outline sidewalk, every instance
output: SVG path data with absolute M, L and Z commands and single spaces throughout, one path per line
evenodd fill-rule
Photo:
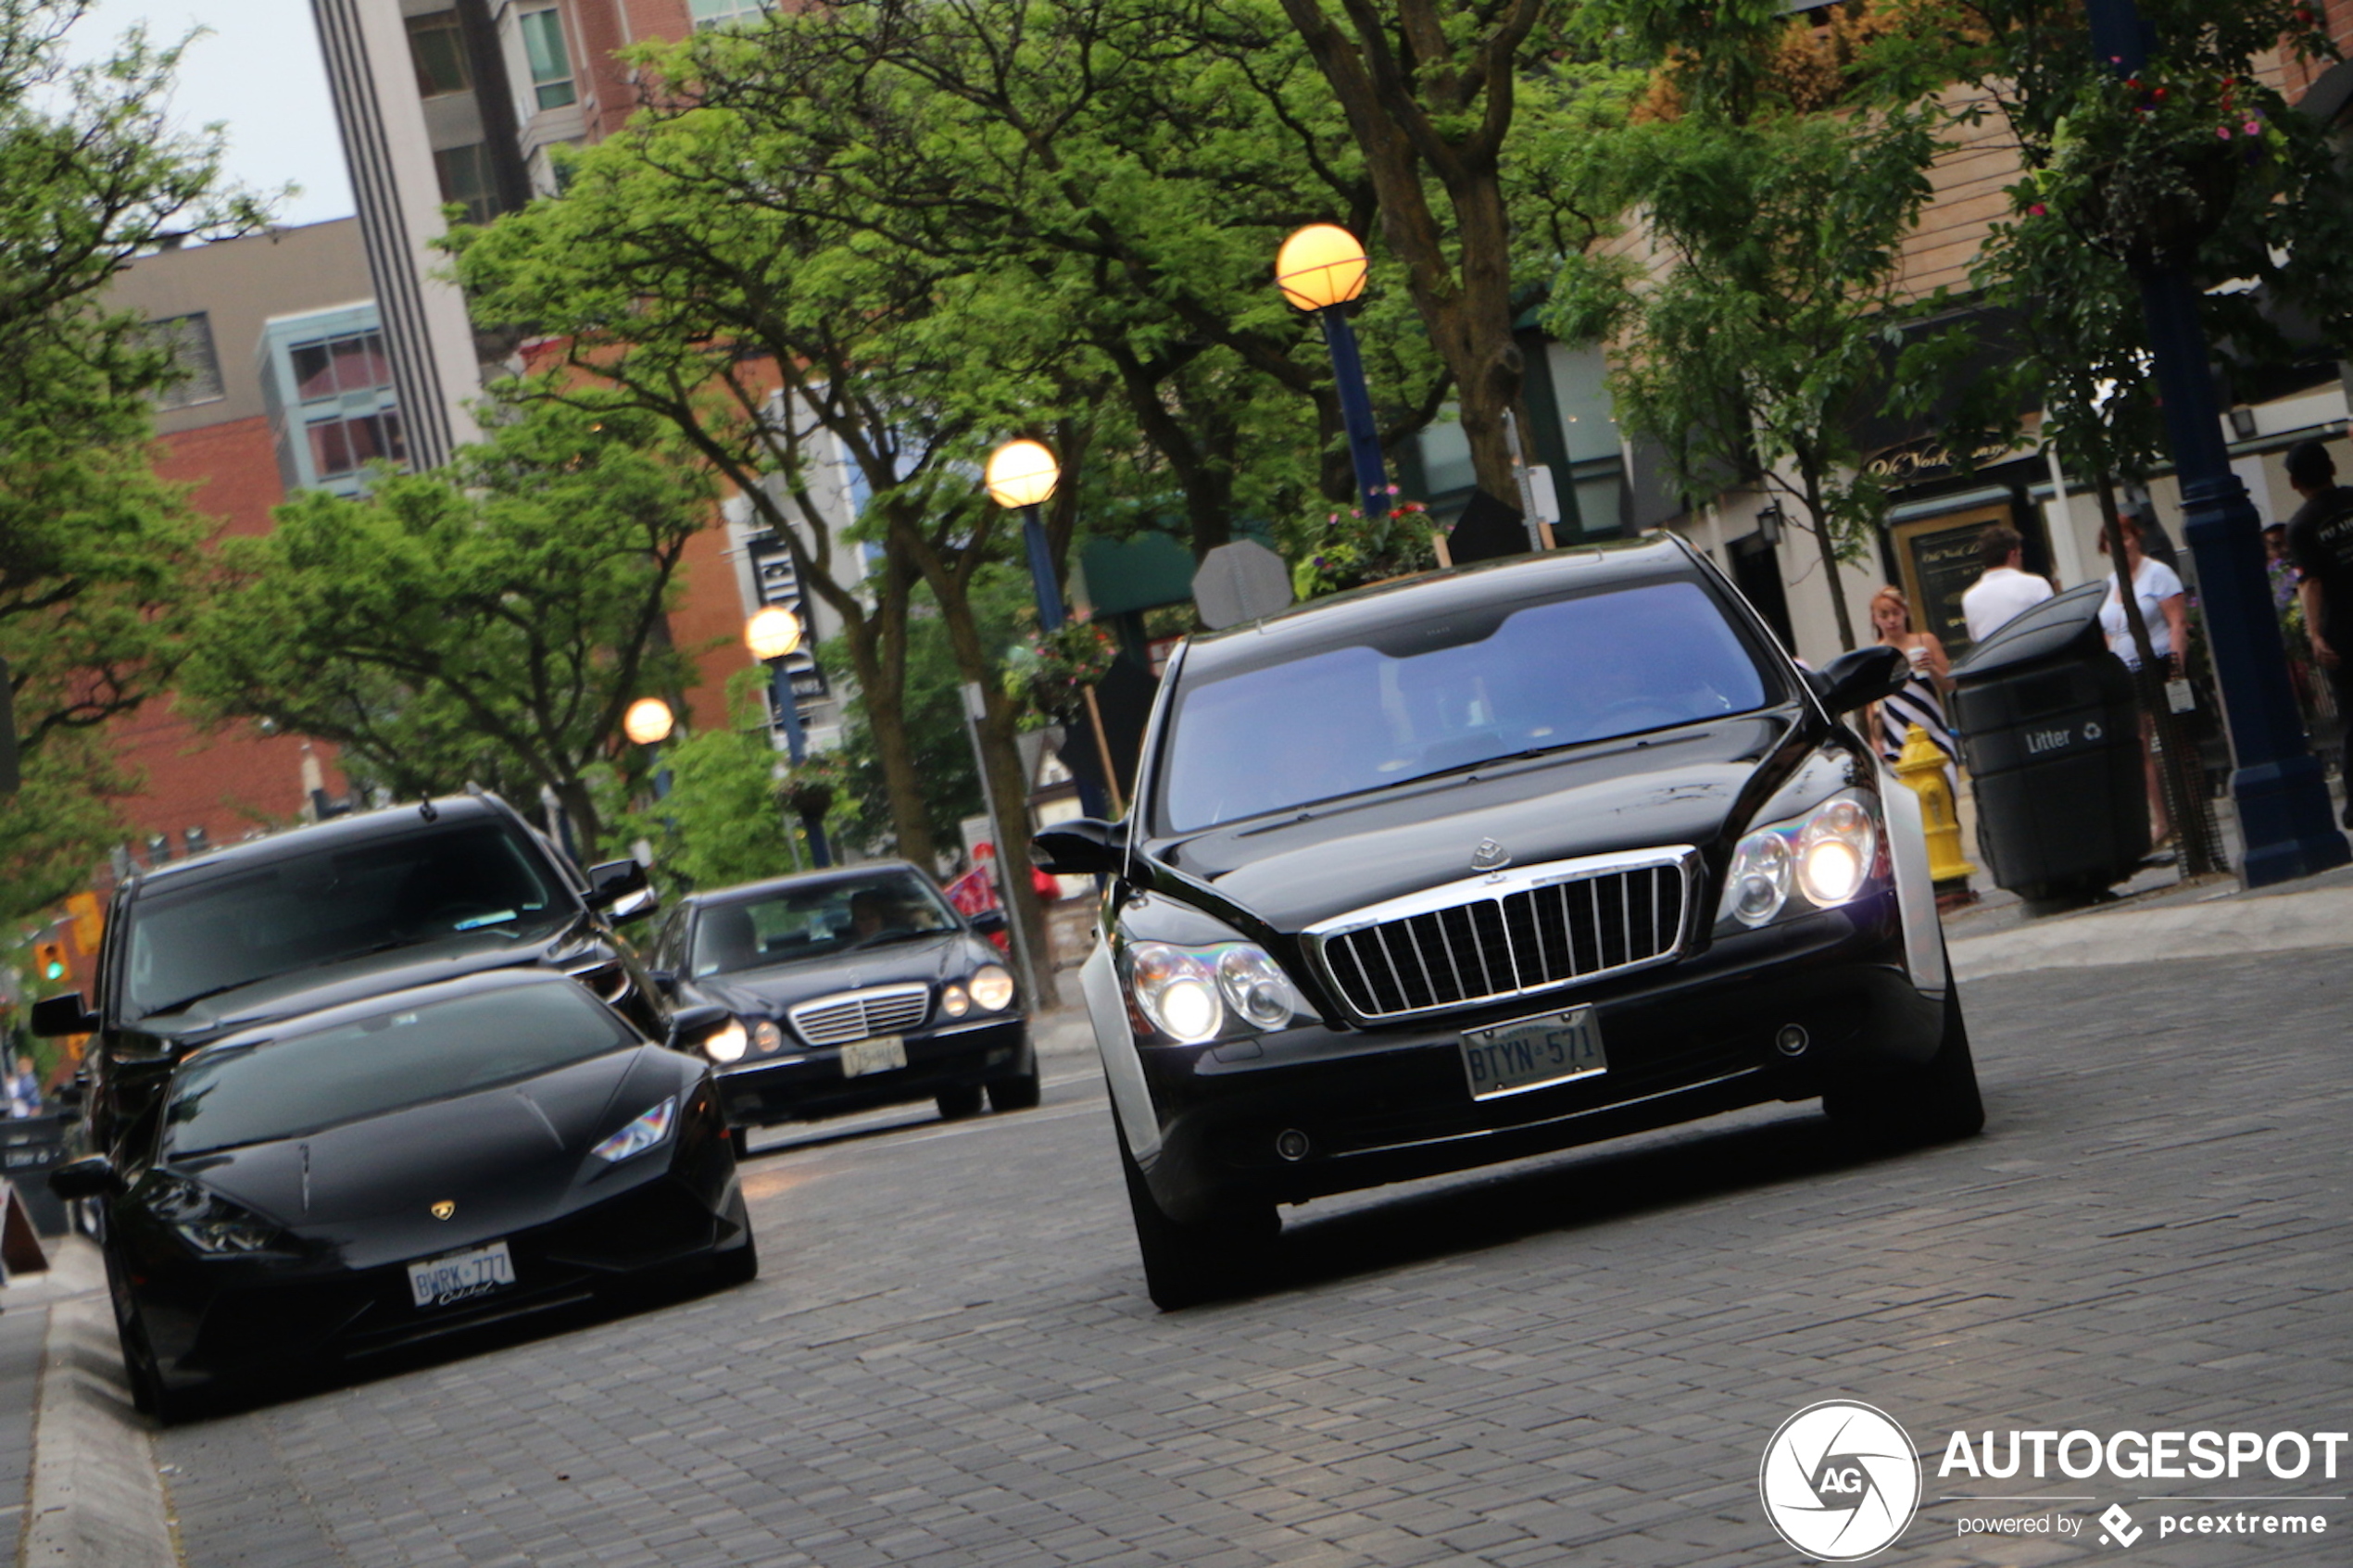
M 83 1237 L 43 1238 L 52 1264 L 45 1273 L 15 1276 L 0 1292 L 0 1561 L 41 1568 L 172 1568 L 179 1559 L 171 1540 L 169 1509 L 146 1423 L 132 1411 L 122 1388 L 112 1318 L 98 1249 Z
M 2101 902 L 2045 915 L 2030 915 L 2019 896 L 1993 886 L 1982 867 L 1972 879 L 1978 902 L 1946 913 L 1944 922 L 1955 969 L 1963 980 L 2025 971 L 2353 945 L 2353 865 L 2249 892 L 2231 873 L 2189 881 L 2176 865 L 2145 867 Z M 2226 800 L 2215 805 L 2227 862 L 2236 866 L 2241 851 L 2235 815 Z M 2332 781 L 2332 812 L 2342 810 L 2341 786 Z M 1965 827 L 1973 828 L 1972 813 L 1965 813 Z

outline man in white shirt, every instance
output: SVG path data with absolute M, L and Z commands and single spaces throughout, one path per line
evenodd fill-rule
M 1972 643 L 1981 642 L 2021 612 L 2054 596 L 2054 589 L 2045 578 L 2022 571 L 2022 535 L 2008 526 L 1997 523 L 1988 527 L 1980 536 L 1979 550 L 1984 568 L 1982 577 L 1962 595 L 1963 616 Z

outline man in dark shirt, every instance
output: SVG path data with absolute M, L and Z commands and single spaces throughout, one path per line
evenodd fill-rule
M 2305 500 L 2287 525 L 2288 553 L 2302 576 L 2298 591 L 2315 659 L 2329 677 L 2339 714 L 2347 726 L 2347 754 L 2339 772 L 2348 790 L 2345 824 L 2353 828 L 2353 490 L 2336 484 L 2334 461 L 2322 443 L 2309 440 L 2291 448 L 2285 460 L 2290 483 Z

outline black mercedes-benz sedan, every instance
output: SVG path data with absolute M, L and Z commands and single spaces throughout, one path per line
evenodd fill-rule
M 1016 982 L 1000 952 L 912 864 L 877 861 L 695 894 L 680 901 L 661 929 L 653 952 L 653 981 L 683 1005 L 723 1006 L 738 1025 L 708 1035 L 703 1048 L 718 1068 L 720 1097 L 741 1149 L 749 1129 L 930 1098 L 949 1119 L 976 1113 L 984 1098 L 999 1112 L 1032 1108 L 1040 1098 L 1037 1063 Z
M 583 1299 L 622 1283 L 698 1274 L 737 1283 L 757 1273 L 757 1250 L 709 1069 L 684 1040 L 657 1045 L 620 1011 L 560 973 L 502 970 L 377 997 L 223 1036 L 176 1057 L 150 1111 L 115 1147 L 53 1171 L 55 1190 L 100 1204 L 102 1246 L 127 1369 L 139 1408 L 168 1420 L 195 1390 L 307 1361 L 354 1356 Z M 724 1015 L 680 1013 L 680 1029 L 724 1026 Z
M 1151 1297 L 1166 1308 L 1231 1290 L 1279 1229 L 1278 1205 L 1556 1148 L 1764 1101 L 1820 1097 L 1833 1117 L 1886 1135 L 1967 1135 L 1982 1119 L 1962 1015 L 1947 970 L 1916 795 L 1891 778 L 1843 715 L 1896 689 L 1905 661 L 1895 649 L 1865 648 L 1817 673 L 1799 668 L 1707 560 L 1666 537 L 1488 563 L 1340 596 L 1184 644 L 1171 659 L 1149 728 L 1128 821 L 1060 824 L 1035 840 L 1049 870 L 1105 875 L 1104 934 L 1081 979 L 1115 1109 L 1127 1188 Z

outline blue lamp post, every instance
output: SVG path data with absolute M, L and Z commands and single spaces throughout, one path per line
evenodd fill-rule
M 1376 424 L 1355 336 L 1342 307 L 1362 295 L 1370 268 L 1364 248 L 1351 232 L 1334 225 L 1313 225 L 1294 232 L 1278 251 L 1275 279 L 1290 304 L 1315 314 L 1324 332 L 1335 372 L 1335 383 L 1361 507 L 1366 518 L 1386 516 L 1390 509 L 1389 489 Z
M 1041 633 L 1050 634 L 1061 630 L 1068 621 L 1041 517 L 1041 505 L 1051 497 L 1059 483 L 1059 463 L 1051 450 L 1038 441 L 1018 439 L 1003 444 L 990 455 L 984 475 L 985 489 L 999 506 L 1022 514 L 1026 558 L 1032 577 Z M 1101 789 L 1085 776 L 1076 777 L 1083 809 L 1090 818 L 1109 815 L 1105 788 L 1116 791 L 1116 779 L 1108 775 L 1108 749 L 1103 743 L 1101 717 L 1088 692 L 1089 721 L 1094 726 L 1098 747 L 1105 759 L 1107 775 Z
M 744 637 L 749 650 L 770 671 L 772 707 L 785 733 L 789 760 L 797 767 L 806 759 L 806 743 L 786 661 L 801 644 L 802 631 L 799 621 L 788 609 L 772 605 L 754 613 L 746 622 Z M 802 825 L 809 837 L 812 861 L 821 870 L 831 863 L 820 813 L 801 813 Z
M 2230 469 L 2195 284 L 2184 262 L 2173 260 L 2134 266 L 2184 512 L 2183 532 L 2196 563 L 2200 603 L 2221 688 L 2235 763 L 2231 786 L 2243 834 L 2242 875 L 2247 886 L 2263 885 L 2345 864 L 2353 853 L 2334 822 L 2321 765 L 2309 749 L 2289 679 L 2260 537 L 2260 520 L 2241 481 Z M 2148 30 L 2132 0 L 2086 0 L 2095 56 L 2129 76 L 2148 62 Z

